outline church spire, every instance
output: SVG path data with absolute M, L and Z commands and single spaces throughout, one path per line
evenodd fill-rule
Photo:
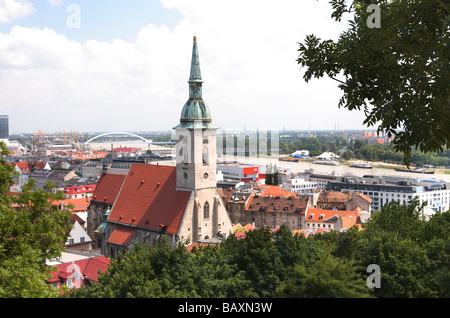
M 202 85 L 203 81 L 201 77 L 199 58 L 197 43 L 197 39 L 194 35 L 193 42 L 192 56 L 189 82 L 189 98 L 182 110 L 180 120 L 180 124 L 173 128 L 211 128 L 218 129 L 211 122 L 211 117 L 209 109 L 202 97 Z
M 191 66 L 190 77 L 188 83 L 203 83 L 201 76 L 201 75 L 198 50 L 197 45 L 197 40 L 196 36 L 194 36 L 193 41 L 193 46 L 192 55 Z
M 201 76 L 199 57 L 197 45 L 197 39 L 195 35 L 193 39 L 193 44 L 190 75 L 188 83 L 189 83 L 189 98 L 194 99 L 202 99 L 202 84 L 203 82 Z

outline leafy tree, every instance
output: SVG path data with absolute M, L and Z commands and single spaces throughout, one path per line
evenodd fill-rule
M 351 151 L 350 150 L 346 150 L 343 155 L 343 157 L 345 160 L 349 160 L 351 159 L 353 155 Z
M 423 220 L 421 213 L 421 208 L 417 200 L 414 200 L 410 206 L 403 205 L 393 202 L 386 205 L 380 210 L 375 212 L 372 219 L 367 222 L 365 230 L 361 232 L 360 240 L 354 245 L 362 251 L 359 255 L 359 263 L 364 267 L 373 264 L 379 265 L 381 270 L 381 288 L 373 290 L 377 297 L 444 297 L 449 294 L 448 286 L 449 278 L 449 260 L 450 234 L 449 230 L 450 222 L 450 211 L 436 214 L 428 221 Z
M 348 29 L 340 35 L 338 41 L 322 40 L 313 34 L 306 37 L 299 47 L 300 54 L 297 62 L 306 69 L 304 76 L 305 81 L 326 76 L 336 80 L 343 93 L 338 105 L 349 110 L 364 110 L 366 117 L 364 124 L 371 126 L 378 125 L 378 132 L 385 132 L 389 136 L 394 136 L 393 142 L 395 149 L 404 153 L 404 162 L 409 165 L 411 161 L 411 151 L 414 146 L 424 152 L 436 152 L 448 147 L 450 137 L 449 78 L 449 15 L 448 4 L 442 0 L 356 0 L 348 2 L 344 0 L 330 0 L 333 9 L 332 18 L 339 21 L 348 13 L 352 14 Z M 380 11 L 381 23 L 380 28 L 371 24 L 376 17 L 372 5 L 377 5 Z
M 34 185 L 33 180 L 23 187 L 23 193 L 13 196 L 5 195 L 12 183 L 14 174 L 12 165 L 6 163 L 3 156 L 9 155 L 4 143 L 0 143 L 0 147 L 2 155 L 0 159 L 0 297 L 57 297 L 60 293 L 54 288 L 44 282 L 51 277 L 49 273 L 54 269 L 46 265 L 46 260 L 59 256 L 65 247 L 60 244 L 68 239 L 70 228 L 70 212 L 62 211 L 52 205 L 50 201 L 64 198 L 61 192 L 55 194 L 39 190 L 34 192 L 30 191 Z M 11 205 L 15 205 L 14 210 Z
M 213 297 L 217 298 L 226 297 L 250 297 L 254 295 L 248 288 L 250 283 L 243 278 L 243 274 L 237 271 L 235 266 L 228 264 L 216 247 L 196 248 L 190 253 L 183 244 L 172 245 L 165 239 L 150 248 L 148 244 L 138 244 L 128 251 L 119 256 L 117 260 L 112 262 L 107 271 L 99 276 L 99 284 L 77 290 L 72 293 L 71 297 L 110 298 L 150 298 L 161 297 L 178 298 L 182 297 L 195 298 L 200 297 L 204 298 Z
M 331 254 L 331 246 L 328 242 L 307 238 L 302 235 L 294 235 L 284 225 L 274 232 L 266 228 L 257 229 L 246 233 L 245 239 L 238 240 L 234 237 L 229 237 L 221 246 L 221 252 L 231 255 L 230 261 L 236 264 L 238 268 L 244 272 L 246 279 L 252 282 L 252 287 L 260 297 L 369 297 L 370 293 L 362 276 L 359 275 L 357 268 L 350 259 L 340 259 Z

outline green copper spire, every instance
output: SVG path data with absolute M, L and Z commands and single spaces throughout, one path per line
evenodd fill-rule
M 198 50 L 197 45 L 197 40 L 195 36 L 194 37 L 193 49 L 192 53 L 191 68 L 190 77 L 188 83 L 203 83 L 201 76 L 201 75 Z
M 218 128 L 211 124 L 211 119 L 210 112 L 208 107 L 202 98 L 202 82 L 197 44 L 197 39 L 194 35 L 191 66 L 189 81 L 189 98 L 183 108 L 181 113 L 180 124 L 173 128 L 200 128 L 204 129 L 209 128 Z

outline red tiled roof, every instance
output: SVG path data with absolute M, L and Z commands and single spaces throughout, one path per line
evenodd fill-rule
M 123 226 L 117 226 L 111 235 L 108 240 L 108 243 L 111 243 L 119 245 L 128 246 L 135 235 L 137 230 L 136 228 L 127 227 Z
M 358 225 L 361 224 L 360 213 L 361 209 L 357 207 L 356 209 L 352 211 L 332 210 L 328 210 L 312 208 L 308 209 L 308 214 L 306 220 L 308 222 L 312 221 L 316 222 L 321 221 L 325 221 L 333 217 L 341 218 L 342 222 L 342 229 L 348 229 L 354 225 Z
M 57 200 L 51 201 L 51 204 L 60 206 L 62 203 L 66 209 L 68 205 L 71 204 L 73 205 L 73 211 L 85 211 L 88 209 L 89 203 L 86 198 L 78 198 L 74 199 L 69 199 Z
M 111 204 L 113 204 L 122 185 L 126 175 L 116 174 L 102 174 L 99 179 L 97 183 L 96 188 L 93 194 L 92 201 L 101 202 Z
M 107 269 L 110 264 L 110 262 L 106 257 L 102 256 L 103 257 L 89 258 L 90 259 L 80 261 L 80 262 L 85 263 L 84 269 L 82 272 L 86 279 L 90 279 L 89 280 L 98 282 L 98 278 L 99 274 L 98 271 L 105 273 Z
M 339 211 L 339 213 L 347 211 L 328 210 L 322 209 L 310 208 L 307 214 L 306 221 L 316 221 L 316 222 L 320 221 L 324 221 L 338 214 Z
M 105 256 L 101 256 L 75 261 L 74 263 L 70 262 L 62 264 L 56 265 L 58 268 L 58 270 L 51 273 L 52 274 L 52 278 L 48 280 L 49 283 L 57 281 L 61 279 L 67 279 L 75 274 L 75 269 L 73 265 L 74 264 L 78 267 L 83 277 L 92 281 L 98 281 L 97 279 L 99 275 L 98 271 L 104 273 L 110 264 L 110 262 Z
M 67 194 L 72 194 L 85 193 L 94 192 L 96 187 L 95 183 L 91 185 L 77 186 L 69 187 L 67 187 L 64 189 L 64 193 Z
M 260 195 L 263 196 L 275 196 L 296 197 L 297 195 L 296 193 L 284 190 L 279 186 L 273 185 L 260 185 L 252 188 L 256 189 L 260 189 L 262 190 Z
M 191 194 L 189 191 L 176 191 L 176 168 L 172 166 L 153 165 L 145 164 L 133 164 L 130 169 L 111 212 L 108 221 L 120 223 L 126 225 L 137 226 L 154 230 L 161 230 L 161 225 L 166 225 L 166 232 L 174 234 L 177 233 L 189 199 Z
M 14 163 L 22 172 L 25 171 L 29 171 L 30 169 L 29 165 L 27 161 L 23 162 L 14 162 Z

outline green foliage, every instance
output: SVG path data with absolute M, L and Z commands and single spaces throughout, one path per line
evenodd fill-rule
M 361 241 L 355 245 L 365 249 L 359 255 L 359 262 L 363 267 L 373 263 L 381 267 L 381 288 L 374 290 L 376 297 L 444 297 L 449 294 L 448 285 L 450 234 L 449 230 L 450 212 L 435 215 L 428 221 L 423 220 L 420 206 L 416 200 L 409 206 L 404 206 L 394 203 L 385 205 L 381 211 L 376 211 L 372 219 L 368 221 L 365 231 L 361 232 Z
M 4 144 L 0 143 L 2 156 L 0 160 L 0 297 L 31 297 L 35 298 L 42 297 L 56 297 L 60 295 L 56 289 L 45 283 L 49 276 L 51 269 L 46 266 L 45 261 L 60 255 L 64 248 L 61 244 L 68 239 L 70 228 L 70 213 L 61 210 L 50 204 L 51 200 L 62 199 L 62 193 L 53 194 L 41 190 L 33 192 L 29 191 L 34 187 L 33 180 L 23 187 L 23 193 L 13 196 L 6 195 L 13 180 L 13 166 L 6 163 L 3 157 L 9 154 Z M 12 204 L 16 204 L 16 208 L 12 209 Z
M 336 80 L 343 94 L 337 106 L 351 110 L 364 110 L 366 117 L 364 123 L 368 126 L 378 126 L 378 131 L 394 136 L 393 142 L 396 150 L 404 153 L 404 162 L 409 165 L 411 161 L 411 149 L 416 148 L 423 152 L 437 152 L 446 149 L 450 140 L 449 77 L 449 12 L 448 7 L 443 0 L 354 0 L 349 3 L 343 0 L 330 0 L 333 10 L 332 17 L 339 22 L 347 12 L 352 14 L 348 29 L 340 35 L 338 41 L 322 40 L 314 35 L 308 35 L 299 46 L 300 55 L 297 62 L 306 69 L 304 76 L 305 81 L 326 76 Z M 367 23 L 372 13 L 367 7 L 372 4 L 379 5 L 381 17 L 381 28 L 370 28 Z
M 244 279 L 242 273 L 236 270 L 235 266 L 227 263 L 225 258 L 218 251 L 215 247 L 198 248 L 190 252 L 181 243 L 173 247 L 166 239 L 151 247 L 144 244 L 139 244 L 129 251 L 119 257 L 117 261 L 113 261 L 106 273 L 99 277 L 99 283 L 91 287 L 77 290 L 73 292 L 72 297 L 101 297 L 140 298 L 144 297 L 177 298 L 186 297 L 190 298 L 207 297 L 221 298 L 226 297 L 250 297 L 254 295 L 248 288 L 249 282 Z
M 333 232 L 306 237 L 298 234 L 294 235 L 283 225 L 276 232 L 264 227 L 247 232 L 245 238 L 238 239 L 233 234 L 218 246 L 193 248 L 190 253 L 181 243 L 175 246 L 165 241 L 153 246 L 137 245 L 113 262 L 106 274 L 101 275 L 97 285 L 75 291 L 73 297 L 193 297 L 216 298 L 228 297 L 237 298 L 256 297 L 277 298 L 282 297 L 321 298 L 411 297 L 449 297 L 449 280 L 450 212 L 435 215 L 428 222 L 422 219 L 419 204 L 415 200 L 410 207 L 390 203 L 375 213 L 362 232 L 354 227 L 343 233 Z M 366 270 L 370 264 L 379 265 L 381 272 L 381 288 L 367 288 L 368 274 Z

